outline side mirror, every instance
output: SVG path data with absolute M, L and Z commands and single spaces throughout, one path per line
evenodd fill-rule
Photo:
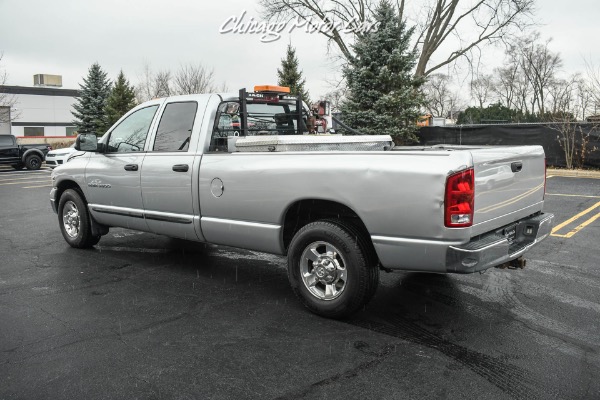
M 100 147 L 98 143 L 98 139 L 96 135 L 92 133 L 86 134 L 81 134 L 77 136 L 75 144 L 75 149 L 80 151 L 97 152 L 101 151 Z

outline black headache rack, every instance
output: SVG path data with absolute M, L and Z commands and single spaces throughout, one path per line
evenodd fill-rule
M 248 115 L 247 106 L 248 102 L 255 103 L 276 104 L 282 101 L 294 101 L 296 106 L 296 112 L 292 115 L 296 121 L 296 134 L 302 135 L 304 130 L 305 125 L 303 119 L 303 115 L 302 96 L 272 91 L 248 92 L 245 88 L 239 89 L 239 97 L 240 107 L 239 111 L 240 117 L 240 136 L 248 136 Z

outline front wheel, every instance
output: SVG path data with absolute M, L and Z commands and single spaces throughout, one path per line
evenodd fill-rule
M 64 192 L 60 198 L 58 209 L 58 218 L 61 231 L 64 238 L 70 246 L 77 248 L 90 248 L 99 242 L 100 236 L 92 236 L 90 219 L 86 205 L 81 196 L 76 190 L 69 189 Z
M 304 305 L 315 314 L 331 318 L 343 318 L 357 311 L 367 303 L 373 295 L 378 284 L 378 267 L 366 240 L 354 229 L 340 222 L 328 221 L 318 221 L 306 225 L 297 232 L 291 242 L 288 254 L 288 277 L 293 290 Z
M 25 161 L 25 165 L 28 170 L 39 170 L 42 164 L 42 160 L 40 156 L 33 154 L 26 157 Z

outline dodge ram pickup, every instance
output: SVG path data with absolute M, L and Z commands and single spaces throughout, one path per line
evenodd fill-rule
M 363 307 L 376 292 L 380 269 L 448 273 L 471 273 L 520 260 L 523 254 L 550 234 L 554 216 L 543 212 L 545 189 L 545 158 L 542 146 L 492 147 L 394 147 L 390 136 L 313 135 L 312 116 L 301 100 L 284 92 L 284 88 L 270 87 L 234 94 L 208 94 L 171 97 L 144 102 L 127 113 L 98 140 L 94 134 L 79 135 L 75 147 L 80 151 L 52 172 L 51 203 L 65 241 L 74 248 L 90 248 L 112 227 L 123 227 L 167 236 L 236 247 L 287 256 L 288 276 L 293 291 L 307 308 L 323 317 L 342 318 Z
M 0 135 L 0 164 L 10 164 L 13 168 L 18 170 L 25 167 L 30 170 L 36 170 L 40 168 L 44 160 L 45 156 L 52 148 L 50 145 L 44 144 L 37 144 L 17 145 L 16 138 L 12 135 Z

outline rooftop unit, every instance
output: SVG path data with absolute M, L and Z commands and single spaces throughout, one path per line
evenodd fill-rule
M 34 74 L 34 86 L 41 87 L 62 87 L 62 75 L 40 74 Z

